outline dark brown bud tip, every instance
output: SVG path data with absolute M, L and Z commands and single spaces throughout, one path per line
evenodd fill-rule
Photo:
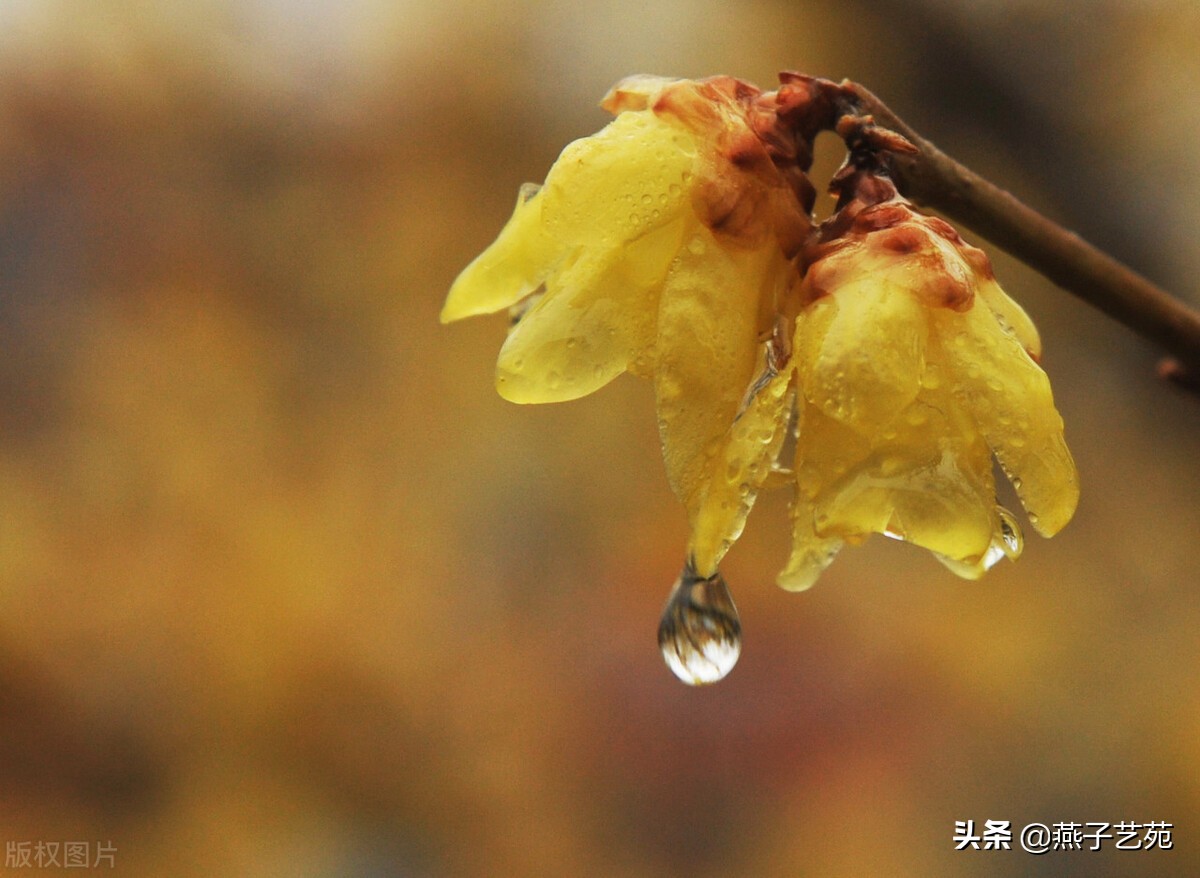
M 837 120 L 835 131 L 847 144 L 852 149 L 865 149 L 898 153 L 913 154 L 918 152 L 917 148 L 903 136 L 889 129 L 877 125 L 872 115 L 845 115 Z

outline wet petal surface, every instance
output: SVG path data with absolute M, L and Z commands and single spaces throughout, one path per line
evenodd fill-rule
M 742 501 L 752 502 L 751 490 L 742 495 L 743 474 L 754 491 L 769 470 L 775 436 L 782 440 L 783 381 L 775 381 L 738 420 L 741 404 L 754 379 L 758 353 L 760 297 L 773 295 L 780 278 L 781 256 L 771 251 L 726 249 L 709 230 L 697 224 L 672 264 L 661 296 L 654 376 L 660 431 L 669 480 L 688 510 L 694 536 L 692 550 L 697 571 L 702 576 L 710 575 L 745 517 Z
M 1002 329 L 989 309 L 974 308 L 963 314 L 935 314 L 949 370 L 955 375 L 957 399 L 972 416 L 1014 486 L 1034 528 L 1045 537 L 1057 533 L 1071 518 L 1078 502 L 1079 486 L 1075 466 L 1064 440 L 1062 418 L 1055 408 L 1048 378 L 1026 353 L 1018 338 Z

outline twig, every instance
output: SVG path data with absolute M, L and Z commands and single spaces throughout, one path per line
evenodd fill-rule
M 892 170 L 900 191 L 912 200 L 945 213 L 1043 274 L 1051 281 L 1099 309 L 1176 357 L 1175 371 L 1200 376 L 1200 313 L 1101 251 L 947 156 L 893 113 L 879 98 L 857 83 L 846 81 L 840 87 L 854 96 L 859 114 L 870 114 L 877 124 L 901 134 L 918 148 L 914 154 L 893 154 Z

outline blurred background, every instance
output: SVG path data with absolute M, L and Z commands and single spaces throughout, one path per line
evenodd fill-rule
M 772 585 L 787 552 L 786 495 L 765 495 L 723 568 L 742 610 L 746 650 L 730 678 L 705 690 L 685 688 L 663 666 L 654 637 L 659 613 L 682 560 L 686 517 L 665 483 L 649 385 L 627 376 L 585 401 L 530 409 L 503 403 L 491 388 L 503 317 L 440 327 L 436 316 L 452 278 L 500 230 L 522 181 L 540 180 L 562 147 L 606 123 L 597 101 L 624 74 L 736 75 L 769 88 L 780 68 L 862 81 L 941 147 L 1184 297 L 1199 304 L 1200 10 L 1194 3 L 903 0 L 430 3 L 385 0 L 6 0 L 0 4 L 0 841 L 111 843 L 119 874 L 199 876 L 838 876 L 1179 875 L 1200 873 L 1200 594 L 1200 403 L 1154 378 L 1155 350 L 1000 253 L 996 274 L 1037 320 L 1084 491 L 1075 522 L 976 584 L 957 580 L 921 550 L 879 539 L 844 553 L 811 592 L 792 596 Z M 1176 848 L 1165 852 L 954 852 L 956 820 L 1174 822 Z M 841 157 L 826 143 L 815 176 L 821 186 Z

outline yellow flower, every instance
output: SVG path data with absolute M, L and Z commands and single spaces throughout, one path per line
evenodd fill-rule
M 797 490 L 793 508 L 793 553 L 779 583 L 797 590 L 810 586 L 845 541 L 858 542 L 871 533 L 882 533 L 926 547 L 961 577 L 976 578 L 1000 558 L 1019 556 L 1023 539 L 1014 517 L 996 503 L 992 453 L 1011 479 L 1036 531 L 1051 537 L 1070 520 L 1078 499 L 1078 480 L 1045 374 L 1036 363 L 1041 344 L 1029 316 L 997 285 L 985 254 L 966 244 L 946 222 L 919 214 L 894 194 L 879 204 L 850 206 L 842 212 L 851 224 L 808 268 L 803 287 L 804 309 L 797 328 L 795 364 L 802 398 L 795 462 Z
M 694 531 L 689 551 L 698 574 L 708 577 L 741 529 L 757 490 L 779 452 L 790 407 L 787 375 L 776 376 L 740 411 L 759 368 L 761 341 L 771 338 L 788 294 L 799 280 L 790 262 L 810 232 L 811 186 L 796 166 L 796 143 L 785 136 L 762 136 L 778 109 L 804 99 L 803 86 L 765 96 L 747 84 L 723 76 L 707 81 L 625 80 L 610 93 L 603 104 L 618 117 L 598 134 L 572 143 L 563 151 L 540 189 L 527 185 L 501 235 L 455 281 L 442 313 L 443 322 L 515 306 L 517 319 L 498 357 L 497 389 L 504 398 L 521 403 L 561 401 L 587 395 L 626 370 L 654 379 L 664 457 L 672 487 L 688 509 Z
M 811 79 L 785 74 L 780 89 L 767 94 L 728 76 L 695 82 L 638 77 L 618 84 L 603 103 L 617 118 L 597 134 L 568 145 L 541 186 L 524 186 L 512 217 L 495 242 L 456 279 L 441 315 L 444 322 L 508 308 L 514 320 L 497 364 L 497 391 L 519 403 L 564 401 L 589 394 L 626 370 L 653 379 L 667 475 L 689 513 L 688 570 L 695 581 L 716 577 L 718 563 L 740 532 L 758 491 L 772 473 L 796 414 L 794 551 L 779 582 L 790 589 L 810 586 L 841 546 L 878 531 L 928 548 L 959 575 L 976 578 L 1000 557 L 1020 554 L 1017 522 L 996 503 L 992 453 L 1009 474 L 1035 528 L 1048 537 L 1069 521 L 1078 497 L 1077 481 L 1045 375 L 1038 366 L 1039 338 L 1027 315 L 996 284 L 986 258 L 942 221 L 917 214 L 884 177 L 851 165 L 834 180 L 843 195 L 836 215 L 816 230 L 810 222 L 813 192 L 806 176 L 813 135 L 833 122 Z

